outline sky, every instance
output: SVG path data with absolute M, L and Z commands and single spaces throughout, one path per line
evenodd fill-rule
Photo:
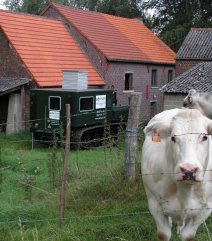
M 3 5 L 4 0 L 0 0 L 0 9 L 5 9 L 5 7 Z

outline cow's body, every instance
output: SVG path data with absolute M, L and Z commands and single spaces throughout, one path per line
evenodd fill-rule
M 188 92 L 188 94 L 183 101 L 183 106 L 192 109 L 197 109 L 201 111 L 201 113 L 202 113 L 208 117 L 208 118 L 212 119 L 212 105 L 211 107 L 212 99 L 212 93 L 210 92 L 197 92 L 196 90 L 192 89 Z
M 146 192 L 150 211 L 156 222 L 159 240 L 164 241 L 170 240 L 171 234 L 171 219 L 177 220 L 179 233 L 183 241 L 190 241 L 194 239 L 197 229 L 207 218 L 210 215 L 212 206 L 212 172 L 207 170 L 212 170 L 212 163 L 210 149 L 211 136 L 205 134 L 211 133 L 212 127 L 212 121 L 205 117 L 197 110 L 184 109 L 184 110 L 177 109 L 163 112 L 153 118 L 144 130 L 146 135 L 143 147 L 142 156 L 142 174 L 144 185 Z M 161 137 L 156 141 L 151 137 L 156 134 Z

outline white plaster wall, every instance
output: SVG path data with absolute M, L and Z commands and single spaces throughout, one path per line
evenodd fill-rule
M 6 134 L 9 134 L 16 133 L 22 130 L 22 123 L 21 106 L 21 94 L 17 93 L 11 93 L 9 97 L 8 110 L 7 123 Z

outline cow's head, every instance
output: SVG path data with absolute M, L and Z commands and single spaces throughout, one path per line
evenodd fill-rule
M 197 182 L 202 181 L 204 176 L 205 171 L 211 158 L 210 150 L 212 146 L 209 148 L 210 141 L 212 132 L 212 121 L 206 117 L 202 115 L 200 111 L 193 109 L 182 109 L 168 122 L 157 121 L 150 125 L 146 127 L 144 131 L 146 135 L 152 135 L 156 134 L 161 137 L 161 141 L 165 142 L 165 150 L 168 162 L 170 166 L 173 173 L 173 177 L 176 181 L 189 184 L 193 184 Z
M 183 106 L 186 107 L 190 108 L 191 107 L 193 106 L 195 101 L 194 100 L 195 96 L 197 95 L 197 91 L 195 89 L 191 89 L 190 91 L 189 89 L 188 95 L 184 98 L 183 102 Z

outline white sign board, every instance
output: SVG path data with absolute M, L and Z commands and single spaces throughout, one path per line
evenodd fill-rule
M 58 111 L 49 111 L 49 119 L 59 120 L 60 118 L 60 112 Z
M 106 108 L 106 95 L 97 95 L 96 98 L 96 109 L 101 109 Z

